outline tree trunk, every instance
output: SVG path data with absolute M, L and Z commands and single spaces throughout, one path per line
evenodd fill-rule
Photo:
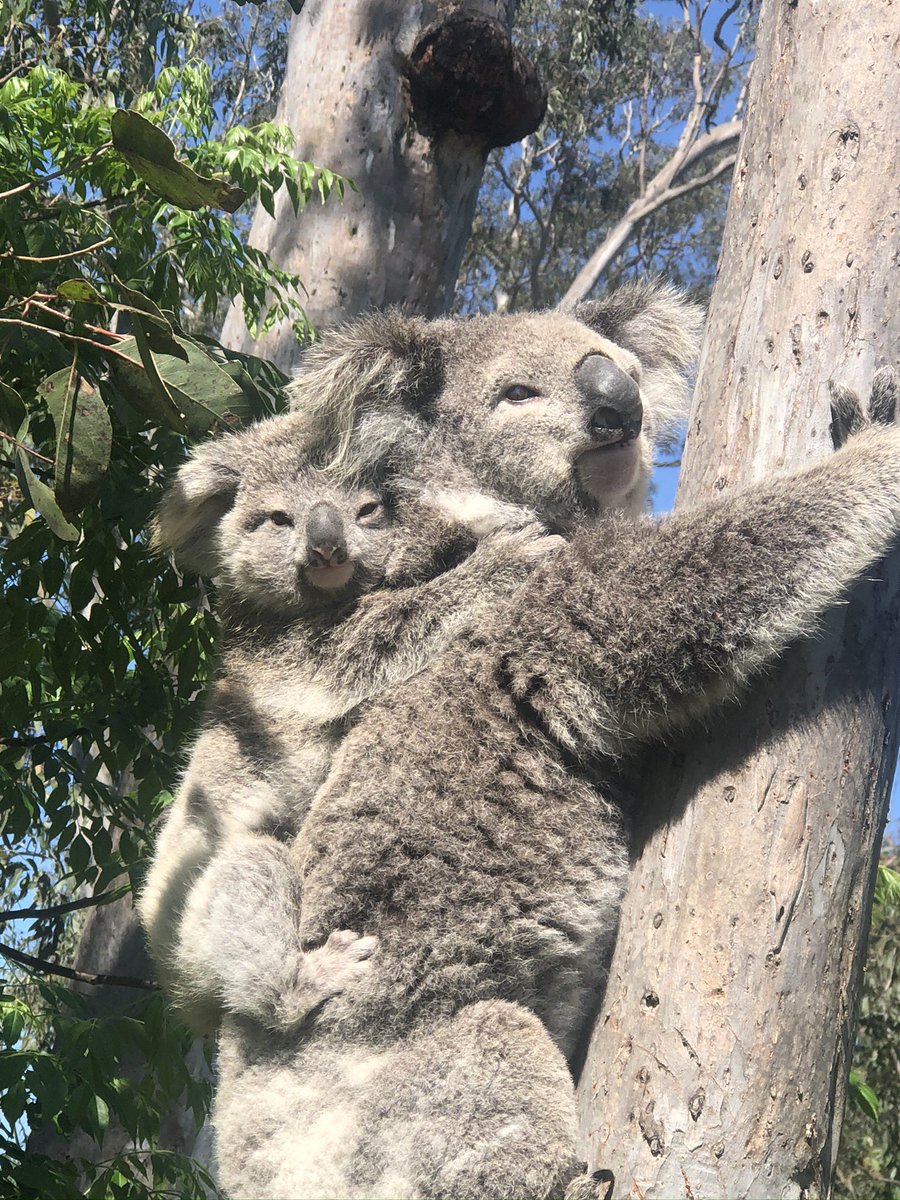
M 397 305 L 430 317 L 448 309 L 473 216 L 486 154 L 492 146 L 508 144 L 535 130 L 543 115 L 546 97 L 530 63 L 511 46 L 509 31 L 515 7 L 513 0 L 471 0 L 451 6 L 444 0 L 331 3 L 327 0 L 308 0 L 290 30 L 287 69 L 276 119 L 297 131 L 297 158 L 325 165 L 354 180 L 360 190 L 296 217 L 284 190 L 277 196 L 274 219 L 259 205 L 251 230 L 250 243 L 270 254 L 280 267 L 301 276 L 308 290 L 306 312 L 315 327 L 324 328 L 370 308 Z M 252 343 L 239 308 L 232 304 L 221 337 L 227 347 L 253 350 L 288 370 L 300 349 L 288 322 Z
M 895 556 L 826 622 L 822 637 L 797 645 L 774 672 L 711 727 L 651 766 L 632 876 L 606 994 L 580 1084 L 583 1137 L 592 1164 L 616 1173 L 616 1197 L 816 1197 L 829 1195 L 839 1136 L 876 863 L 897 748 L 898 642 L 898 570 Z M 828 380 L 843 381 L 866 395 L 875 366 L 897 361 L 900 344 L 897 191 L 899 172 L 897 6 L 884 0 L 859 0 L 850 22 L 843 0 L 765 0 L 760 19 L 757 53 L 678 501 L 684 507 L 775 472 L 804 466 L 830 454 Z

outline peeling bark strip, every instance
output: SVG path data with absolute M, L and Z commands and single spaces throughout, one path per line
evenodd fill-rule
M 500 22 L 485 15 L 456 10 L 448 13 L 434 26 L 424 32 L 411 54 L 407 72 L 414 119 L 422 132 L 434 139 L 450 131 L 483 139 L 486 148 L 509 145 L 533 132 L 544 117 L 548 97 L 532 63 L 513 45 L 508 29 Z
M 616 1198 L 827 1197 L 831 1191 L 877 855 L 896 754 L 900 659 L 897 557 L 828 620 L 821 636 L 795 648 L 780 667 L 710 729 L 689 739 L 680 766 L 673 757 L 648 780 L 645 820 L 605 999 L 580 1085 L 583 1136 L 591 1165 L 611 1168 L 617 1179 Z M 679 496 L 680 508 L 830 454 L 828 380 L 866 392 L 875 366 L 900 361 L 900 284 L 897 2 L 859 0 L 849 21 L 845 0 L 764 0 L 749 99 Z
M 510 44 L 513 0 L 468 0 L 452 5 L 440 0 L 356 0 L 352 3 L 308 0 L 290 28 L 286 74 L 276 118 L 297 132 L 296 157 L 328 166 L 357 182 L 359 193 L 348 192 L 343 203 L 313 204 L 296 218 L 285 193 L 276 196 L 274 220 L 259 205 L 250 231 L 250 244 L 268 252 L 281 267 L 300 276 L 308 289 L 305 308 L 314 326 L 325 329 L 369 309 L 397 305 L 424 316 L 438 316 L 449 308 L 469 232 L 488 148 L 519 138 L 536 128 L 544 112 L 544 94 L 533 68 Z M 289 325 L 283 324 L 253 344 L 238 307 L 231 307 L 220 338 L 227 347 L 253 349 L 288 370 L 301 351 Z

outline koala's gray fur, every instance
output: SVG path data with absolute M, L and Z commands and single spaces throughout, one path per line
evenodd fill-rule
M 555 316 L 484 320 L 467 325 L 370 320 L 322 347 L 296 389 L 313 424 L 325 414 L 342 463 L 357 466 L 367 453 L 369 430 L 394 428 L 410 438 L 441 439 L 457 452 L 459 468 L 488 492 L 532 506 L 547 523 L 576 530 L 571 542 L 417 677 L 380 695 L 345 739 L 296 842 L 295 855 L 302 882 L 301 936 L 306 946 L 320 946 L 334 928 L 355 927 L 380 940 L 373 968 L 354 990 L 327 1002 L 303 1038 L 279 1037 L 247 1021 L 228 1020 L 222 1034 L 217 1115 L 223 1181 L 239 1196 L 514 1198 L 587 1195 L 590 1182 L 577 1172 L 573 1088 L 565 1067 L 596 989 L 626 870 L 627 762 L 649 742 L 714 706 L 802 634 L 891 543 L 900 525 L 900 430 L 863 428 L 829 463 L 658 523 L 633 519 L 645 489 L 647 445 L 637 447 L 628 471 L 611 461 L 612 481 L 584 471 L 585 411 L 569 383 L 583 356 L 608 350 L 577 320 Z M 643 383 L 685 362 L 690 323 L 674 296 L 650 288 L 586 311 L 618 345 L 639 347 Z M 499 412 L 498 385 L 515 381 L 515 365 L 494 370 L 511 347 L 545 392 L 532 406 Z M 894 391 L 892 377 L 881 375 L 875 395 Z M 366 374 L 366 354 L 381 366 Z
M 423 454 L 418 478 L 446 501 L 471 487 L 504 502 L 529 506 L 548 527 L 572 534 L 572 542 L 466 629 L 416 675 L 374 697 L 341 743 L 292 849 L 303 900 L 298 918 L 302 946 L 322 949 L 335 930 L 352 929 L 379 940 L 369 971 L 321 1006 L 301 1030 L 278 1030 L 239 1013 L 227 1013 L 222 1026 L 216 1113 L 222 1181 L 234 1197 L 444 1198 L 448 1200 L 574 1200 L 592 1193 L 576 1159 L 574 1093 L 567 1067 L 598 983 L 627 868 L 628 765 L 654 739 L 709 710 L 803 634 L 890 545 L 900 527 L 900 429 L 862 428 L 824 465 L 654 524 L 643 518 L 651 446 L 680 406 L 698 318 L 676 294 L 652 286 L 634 287 L 568 317 L 552 314 L 430 323 L 389 316 L 358 323 L 315 349 L 295 388 L 299 419 L 333 456 L 333 475 L 354 474 L 393 446 L 404 456 Z M 639 437 L 610 442 L 610 424 L 594 420 L 609 404 L 585 385 L 600 357 L 639 383 L 646 419 Z M 877 415 L 892 410 L 896 381 L 885 373 L 876 384 Z M 444 475 L 432 457 L 442 445 L 455 463 Z
M 183 468 L 165 496 L 157 518 L 156 541 L 189 567 L 218 577 L 223 628 L 222 662 L 208 699 L 206 718 L 177 798 L 169 810 L 138 905 L 162 979 L 188 1022 L 199 1032 L 216 1028 L 223 1011 L 248 1015 L 267 1027 L 294 1028 L 320 1001 L 356 980 L 367 968 L 375 940 L 336 929 L 318 949 L 303 955 L 298 942 L 299 888 L 284 845 L 298 830 L 340 740 L 379 690 L 415 675 L 449 638 L 519 582 L 560 539 L 544 537 L 527 512 L 474 497 L 453 496 L 457 507 L 467 502 L 471 525 L 466 527 L 406 489 L 388 513 L 373 487 L 333 481 L 311 466 L 297 417 L 288 415 L 205 444 Z

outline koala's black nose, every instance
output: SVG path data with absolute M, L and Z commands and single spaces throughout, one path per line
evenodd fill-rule
M 308 557 L 312 566 L 333 566 L 343 564 L 347 559 L 347 549 L 343 521 L 339 512 L 333 505 L 326 501 L 320 501 L 311 508 L 306 525 L 306 540 Z
M 575 374 L 576 384 L 590 407 L 589 428 L 592 438 L 601 443 L 621 443 L 633 440 L 640 434 L 642 423 L 642 407 L 638 385 L 630 376 L 601 354 L 590 354 L 582 361 Z

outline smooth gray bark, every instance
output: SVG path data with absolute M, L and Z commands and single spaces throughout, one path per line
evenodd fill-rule
M 259 205 L 251 228 L 250 244 L 266 251 L 281 267 L 301 276 L 308 290 L 306 313 L 316 328 L 326 328 L 368 309 L 396 305 L 426 316 L 437 316 L 449 307 L 472 220 L 486 154 L 491 147 L 518 140 L 537 126 L 545 105 L 544 93 L 528 62 L 511 48 L 509 32 L 515 7 L 513 0 L 470 0 L 452 7 L 438 0 L 354 0 L 339 5 L 328 0 L 308 0 L 291 25 L 286 75 L 276 118 L 297 132 L 296 157 L 324 165 L 354 180 L 360 190 L 322 207 L 312 204 L 297 218 L 283 190 L 276 199 L 274 219 Z M 221 333 L 226 347 L 252 350 L 289 370 L 301 350 L 287 322 L 253 343 L 239 309 L 233 304 Z
M 821 636 L 796 647 L 777 670 L 705 731 L 651 764 L 636 865 L 625 904 L 611 975 L 580 1085 L 584 1140 L 592 1164 L 615 1171 L 615 1197 L 821 1197 L 831 1193 L 877 858 L 897 749 L 900 653 L 897 561 L 892 558 L 827 621 Z M 899 135 L 898 5 L 882 0 L 859 0 L 851 15 L 842 0 L 764 0 L 744 134 L 740 143 L 722 256 L 685 455 L 678 505 L 684 507 L 774 473 L 806 465 L 830 454 L 828 380 L 842 381 L 866 394 L 874 367 L 900 359 L 900 284 L 898 230 Z

